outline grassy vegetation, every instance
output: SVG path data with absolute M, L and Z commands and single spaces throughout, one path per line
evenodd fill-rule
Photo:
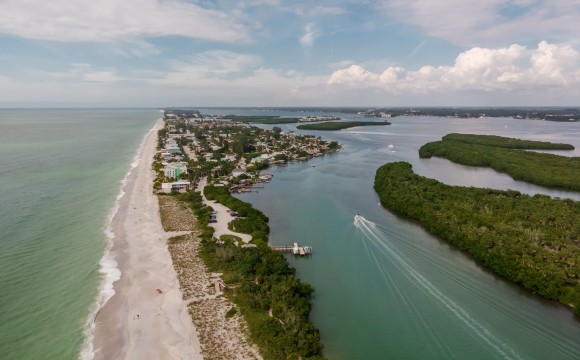
M 201 233 L 201 247 L 199 253 L 208 268 L 212 271 L 222 273 L 222 279 L 228 284 L 236 284 L 238 287 L 228 287 L 224 293 L 236 304 L 238 312 L 243 315 L 249 327 L 251 340 L 257 344 L 264 359 L 323 359 L 319 332 L 308 319 L 311 308 L 310 299 L 314 289 L 294 276 L 294 270 L 289 265 L 283 255 L 272 250 L 267 244 L 267 218 L 264 214 L 232 196 L 225 189 L 207 186 L 205 194 L 232 208 L 247 219 L 247 232 L 253 235 L 256 248 L 241 248 L 234 239 L 223 238 L 219 243 L 213 240 L 213 228 L 206 225 L 212 210 L 203 204 L 200 193 L 194 192 L 178 195 L 181 200 L 189 204 L 198 218 L 199 229 Z M 271 309 L 273 316 L 268 315 Z
M 160 218 L 164 231 L 192 231 L 196 230 L 195 224 L 191 219 L 195 219 L 191 210 L 187 208 L 185 204 L 176 200 L 173 196 L 161 193 L 156 197 L 158 198 Z
M 382 165 L 377 171 L 374 186 L 384 206 L 396 213 L 418 221 L 431 233 L 458 247 L 498 274 L 546 298 L 574 306 L 576 314 L 580 315 L 580 210 L 580 202 L 569 200 L 558 200 L 542 195 L 528 196 L 512 190 L 504 191 L 488 189 L 448 186 L 437 181 L 416 175 L 408 163 L 399 162 Z
M 429 158 L 433 156 L 445 158 L 456 163 L 471 166 L 478 166 L 489 167 L 499 172 L 506 173 L 516 180 L 524 181 L 543 186 L 564 189 L 580 191 L 580 157 L 567 157 L 550 154 L 526 151 L 520 149 L 567 150 L 573 149 L 572 145 L 520 140 L 495 136 L 488 136 L 453 134 L 449 134 L 440 141 L 428 143 L 422 146 L 419 151 L 420 158 Z
M 223 118 L 228 119 L 235 121 L 247 123 L 266 124 L 279 124 L 298 123 L 300 118 L 282 118 L 278 116 L 245 116 L 231 115 L 227 115 Z
M 231 308 L 231 309 L 226 312 L 225 317 L 228 318 L 232 318 L 237 313 L 237 309 L 234 307 Z
M 390 123 L 386 121 L 382 122 L 358 121 L 351 121 L 349 122 L 329 122 L 310 124 L 298 125 L 296 129 L 307 130 L 339 130 L 353 127 L 364 126 L 373 126 L 390 125 Z
M 239 237 L 234 235 L 225 234 L 220 236 L 220 240 L 225 241 L 230 241 L 236 244 L 243 244 L 243 240 Z

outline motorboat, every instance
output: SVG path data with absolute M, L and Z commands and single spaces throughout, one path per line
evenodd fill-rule
M 364 219 L 361 215 L 357 213 L 354 217 L 354 220 L 355 222 L 360 221 Z

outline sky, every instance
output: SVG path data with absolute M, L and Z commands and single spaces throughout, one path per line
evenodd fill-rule
M 363 0 L 307 1 L 261 0 L 217 1 L 198 0 L 0 0 L 0 107 L 76 107 L 271 106 L 580 106 L 580 0 Z

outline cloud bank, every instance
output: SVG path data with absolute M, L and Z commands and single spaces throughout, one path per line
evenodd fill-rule
M 413 70 L 392 66 L 379 73 L 372 72 L 359 65 L 353 65 L 333 72 L 328 81 L 330 86 L 352 88 L 377 88 L 393 94 L 423 94 L 470 90 L 509 92 L 541 91 L 543 89 L 561 89 L 577 88 L 580 83 L 579 52 L 567 45 L 557 45 L 542 41 L 534 50 L 517 44 L 502 48 L 473 48 L 459 54 L 456 58 L 452 66 L 423 66 L 417 70 Z

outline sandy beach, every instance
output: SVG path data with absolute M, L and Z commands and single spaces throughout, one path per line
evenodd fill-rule
M 155 153 L 157 130 L 161 128 L 163 123 L 159 120 L 153 131 L 149 133 L 141 150 L 139 163 L 130 175 L 125 186 L 125 194 L 120 203 L 119 208 L 112 222 L 113 230 L 115 235 L 111 252 L 115 259 L 122 274 L 120 279 L 114 283 L 115 294 L 99 312 L 95 318 L 95 326 L 93 347 L 95 359 L 202 359 L 199 340 L 182 295 L 179 284 L 166 243 L 167 238 L 190 232 L 165 232 L 162 227 L 158 212 L 160 207 L 152 190 L 153 174 L 151 169 L 152 159 Z

